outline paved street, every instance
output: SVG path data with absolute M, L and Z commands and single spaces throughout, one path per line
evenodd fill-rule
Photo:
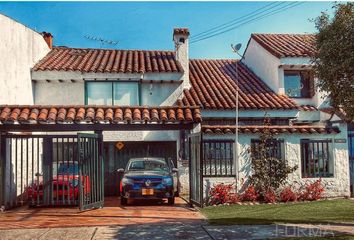
M 38 240 L 44 239 L 59 240 L 96 240 L 107 239 L 111 240 L 116 239 L 123 240 L 127 239 L 132 240 L 165 239 L 190 239 L 235 240 L 258 239 L 272 239 L 282 237 L 309 236 L 325 236 L 323 235 L 332 236 L 339 233 L 331 230 L 341 230 L 341 234 L 346 233 L 350 233 L 354 234 L 353 224 L 343 225 L 339 227 L 330 227 L 326 225 L 321 226 L 317 225 L 255 225 L 252 226 L 248 225 L 241 226 L 239 225 L 229 226 L 213 226 L 197 224 L 188 224 L 180 222 L 164 222 L 166 223 L 136 225 L 118 226 L 82 227 L 56 228 L 20 229 L 4 230 L 0 230 L 0 240 Z

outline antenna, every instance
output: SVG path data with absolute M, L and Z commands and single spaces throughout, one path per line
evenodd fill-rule
M 104 44 L 113 45 L 117 45 L 118 43 L 118 41 L 109 40 L 101 38 L 102 37 L 98 37 L 87 35 L 84 36 L 84 37 L 89 40 L 100 42 L 100 48 L 102 48 Z

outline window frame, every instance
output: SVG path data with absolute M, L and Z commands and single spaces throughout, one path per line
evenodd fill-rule
M 203 139 L 202 146 L 203 150 L 202 153 L 202 173 L 203 177 L 211 178 L 214 177 L 235 177 L 237 172 L 237 164 L 235 161 L 235 141 L 231 139 Z M 220 149 L 218 152 L 214 149 L 214 151 L 211 150 L 210 144 L 214 144 L 215 149 L 218 145 Z M 212 151 L 215 157 L 206 158 L 206 155 Z M 221 155 L 221 144 L 225 145 L 223 149 L 225 151 Z M 206 145 L 210 151 L 207 153 Z M 231 155 L 228 158 L 227 155 L 227 154 Z M 207 158 L 210 162 L 206 162 Z M 226 149 L 228 149 L 228 154 L 226 150 Z M 213 164 L 214 168 L 211 168 Z
M 306 179 L 311 179 L 326 178 L 331 179 L 335 178 L 335 155 L 333 154 L 334 146 L 332 139 L 300 139 L 300 162 L 301 178 Z M 312 148 L 316 143 L 318 149 L 319 144 L 323 143 L 322 144 L 322 148 L 323 148 L 323 144 L 326 144 L 327 153 L 328 157 L 327 165 L 330 166 L 330 162 L 332 161 L 332 169 L 328 168 L 327 173 L 322 172 L 322 173 L 318 172 L 320 167 L 318 167 L 317 177 L 315 171 L 316 170 L 314 167 L 314 173 L 310 175 L 308 170 L 306 166 L 310 163 L 305 163 L 305 161 L 304 157 L 306 153 L 304 153 L 304 144 L 308 144 L 308 148 L 312 142 Z M 324 160 L 322 155 L 322 163 L 324 163 Z M 330 171 L 332 171 L 331 175 L 330 176 Z M 318 161 L 320 161 L 318 156 Z M 311 160 L 314 161 L 315 159 Z M 306 150 L 309 151 L 309 149 Z
M 283 138 L 274 138 L 269 141 L 276 142 L 280 145 L 280 159 L 285 161 L 285 152 L 286 154 L 285 142 Z M 256 144 L 258 144 L 262 141 L 259 139 L 251 139 L 251 144 L 250 142 L 251 150 L 251 154 L 253 154 L 252 151 Z M 270 157 L 275 157 L 273 156 L 272 156 Z
M 111 105 L 106 105 L 109 106 L 124 106 L 122 105 L 114 105 L 114 84 L 117 83 L 134 83 L 138 84 L 138 106 L 141 106 L 142 101 L 141 94 L 141 82 L 137 80 L 136 81 L 134 80 L 86 80 L 84 79 L 85 84 L 84 87 L 84 101 L 85 105 L 89 105 L 88 102 L 88 84 L 91 83 L 105 83 L 109 84 L 110 82 L 111 86 L 112 101 Z M 135 105 L 130 105 L 133 106 L 137 106 Z
M 284 83 L 284 91 L 286 95 L 287 96 L 291 98 L 303 99 L 304 98 L 311 98 L 313 97 L 311 93 L 311 86 L 309 85 L 313 84 L 311 78 L 311 76 L 307 78 L 306 79 L 305 74 L 306 70 L 284 70 L 284 79 L 283 77 Z M 300 77 L 300 85 L 301 83 L 304 87 L 301 89 L 300 90 L 300 96 L 291 96 L 287 93 L 285 85 L 286 85 L 285 80 L 287 75 L 294 76 L 296 76 L 295 75 Z M 306 94 L 304 94 L 304 91 L 306 91 Z M 303 82 L 307 81 L 306 82 L 306 83 Z

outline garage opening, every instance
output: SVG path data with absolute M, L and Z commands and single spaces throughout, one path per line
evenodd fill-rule
M 161 157 L 167 160 L 171 160 L 176 167 L 177 165 L 177 145 L 175 141 L 155 141 L 141 142 L 133 141 L 123 142 L 119 141 L 117 142 L 104 142 L 104 164 L 105 168 L 104 175 L 104 182 L 105 196 L 117 196 L 120 194 L 119 183 L 121 179 L 121 173 L 117 173 L 117 169 L 125 168 L 130 158 L 157 157 Z

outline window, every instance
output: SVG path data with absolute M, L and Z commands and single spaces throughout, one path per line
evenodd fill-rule
M 114 102 L 113 105 L 139 105 L 139 88 L 138 83 L 114 83 L 113 86 L 113 98 Z
M 267 141 L 266 146 L 267 153 L 267 157 L 271 157 L 279 159 L 285 159 L 285 157 L 284 152 L 285 154 L 284 147 L 284 140 L 282 139 L 274 139 Z M 260 146 L 261 140 L 257 139 L 252 139 L 251 142 L 251 151 L 252 157 L 257 158 L 258 153 L 257 155 Z
M 220 177 L 235 176 L 235 171 L 233 153 L 233 147 L 234 141 L 230 140 L 203 140 L 203 177 Z
M 85 100 L 86 104 L 103 105 L 140 105 L 139 96 L 139 82 L 86 82 L 86 87 Z
M 305 98 L 312 97 L 314 94 L 313 77 L 310 72 L 311 71 L 284 71 L 284 81 L 285 93 L 290 97 L 301 98 Z
M 331 140 L 311 140 L 305 139 L 301 141 L 301 156 L 302 176 L 303 178 L 312 177 L 333 177 L 334 169 L 333 159 L 331 155 Z
M 88 104 L 101 105 L 112 105 L 112 85 L 111 83 L 93 82 L 89 82 L 85 85 L 87 86 L 86 90 L 86 103 Z

